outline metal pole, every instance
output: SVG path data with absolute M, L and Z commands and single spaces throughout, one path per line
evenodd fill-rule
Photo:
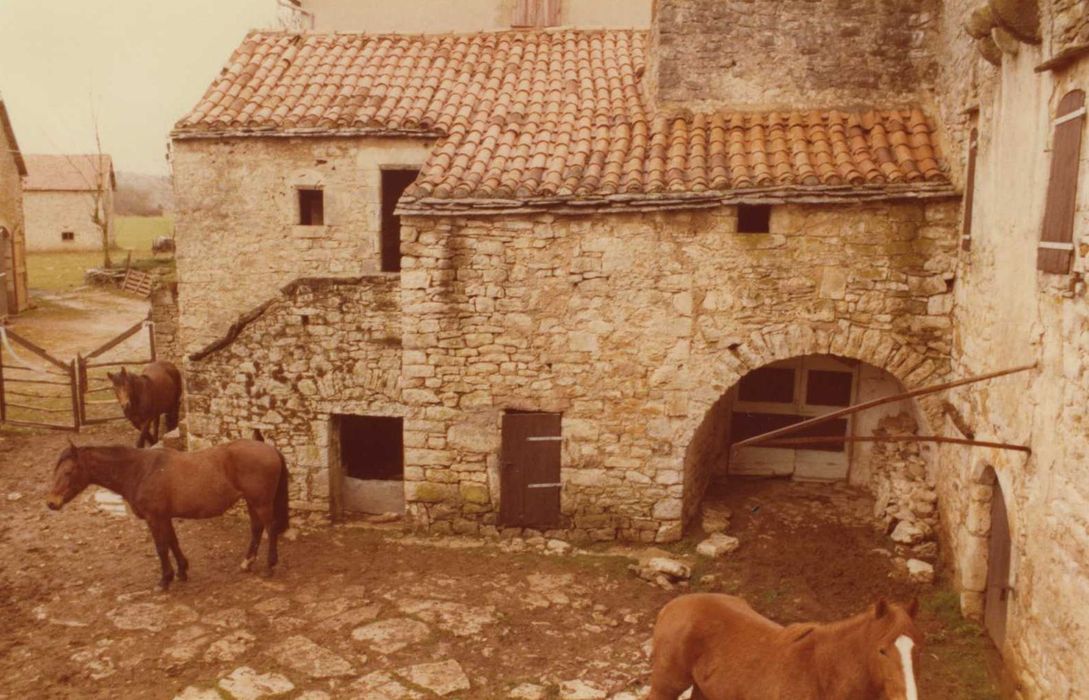
M 926 387 L 876 399 L 837 410 L 737 442 L 731 447 L 734 450 L 785 435 L 847 415 L 851 415 L 874 407 L 911 398 L 930 394 L 974 383 L 1036 368 L 1037 364 L 1032 364 L 994 372 Z
M 773 439 L 760 442 L 759 446 L 763 447 L 774 446 L 790 446 L 814 444 L 830 444 L 856 442 L 932 442 L 974 446 L 1013 450 L 1031 453 L 1031 448 L 1023 445 L 940 436 L 898 435 L 887 436 L 822 436 Z

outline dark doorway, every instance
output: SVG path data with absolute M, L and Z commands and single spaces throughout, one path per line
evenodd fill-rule
M 984 614 L 984 625 L 989 635 L 1000 651 L 1003 647 L 1006 632 L 1009 594 L 1011 590 L 1009 583 L 1011 555 L 1010 529 L 1004 495 L 996 477 L 993 486 L 991 506 L 991 521 L 987 585 Z
M 401 513 L 404 509 L 403 479 L 404 474 L 403 423 L 402 417 L 344 415 L 333 416 L 333 431 L 330 449 L 330 498 L 334 515 L 346 511 L 370 513 Z
M 561 415 L 552 413 L 511 413 L 504 414 L 502 422 L 500 522 L 505 526 L 544 529 L 558 528 L 560 523 L 561 469 Z
M 382 169 L 381 174 L 382 204 L 381 235 L 380 247 L 382 271 L 401 271 L 400 237 L 401 225 L 399 216 L 395 215 L 396 206 L 403 193 L 414 181 L 419 174 L 419 170 L 399 169 Z

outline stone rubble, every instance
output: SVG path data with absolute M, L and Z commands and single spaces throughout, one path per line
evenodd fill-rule
M 696 550 L 698 554 L 712 559 L 721 557 L 738 549 L 741 541 L 737 538 L 720 533 L 715 533 L 697 545 Z
M 469 690 L 471 686 L 468 678 L 464 673 L 460 665 L 455 660 L 446 660 L 438 662 L 416 665 L 398 669 L 396 673 L 415 685 L 429 690 L 440 696 L 446 696 L 456 692 Z

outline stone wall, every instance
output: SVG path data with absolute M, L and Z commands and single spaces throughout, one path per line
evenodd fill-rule
M 1089 313 L 1083 280 L 1089 246 L 1089 148 L 1083 147 L 1075 231 L 1077 260 L 1072 276 L 1038 273 L 1036 257 L 1051 157 L 1051 119 L 1059 99 L 1069 90 L 1089 84 L 1089 64 L 1083 59 L 1060 71 L 1036 73 L 1034 68 L 1052 56 L 1057 37 L 1048 34 L 1053 18 L 1045 14 L 1042 24 L 1046 32 L 1041 45 L 1021 44 L 1016 54 L 1005 54 L 996 68 L 974 56 L 960 56 L 957 68 L 945 71 L 952 84 L 942 88 L 950 112 L 978 105 L 979 143 L 971 251 L 960 254 L 956 292 L 954 362 L 956 375 L 963 376 L 1039 362 L 1037 370 L 954 391 L 950 398 L 962 426 L 949 418 L 939 428 L 953 436 L 966 427 L 979 439 L 1031 445 L 1032 456 L 1012 451 L 942 447 L 939 508 L 943 522 L 965 524 L 945 531 L 965 614 L 982 615 L 988 563 L 989 507 L 995 477 L 1007 498 L 1013 551 L 1008 626 L 1003 652 L 1025 698 L 1076 697 L 1089 682 L 1083 649 L 1089 648 L 1089 612 L 1077 602 L 1089 594 L 1089 489 L 1089 436 L 1082 418 L 1089 396 Z M 948 2 L 947 11 L 955 15 L 974 3 Z M 1041 2 L 1044 11 L 1062 4 Z M 970 100 L 957 106 L 956 96 Z M 952 35 L 950 47 L 962 41 Z
M 272 299 L 246 314 L 219 343 L 221 347 L 203 350 L 199 359 L 186 361 L 187 418 L 190 449 L 198 449 L 232 439 L 252 437 L 255 429 L 285 454 L 292 478 L 290 492 L 293 507 L 328 510 L 330 487 L 330 426 L 332 414 L 401 416 L 399 381 L 401 362 L 401 331 L 397 278 L 390 275 L 372 275 L 358 278 L 299 280 L 288 285 Z
M 419 167 L 429 151 L 429 142 L 400 139 L 318 138 L 248 138 L 221 140 L 203 139 L 175 140 L 172 150 L 176 203 L 176 238 L 183 349 L 189 353 L 225 333 L 236 317 L 275 294 L 280 287 L 299 277 L 352 276 L 376 272 L 380 269 L 381 167 Z M 323 189 L 325 226 L 299 226 L 297 192 L 299 187 L 315 187 Z
M 3 264 L 0 269 L 7 274 L 5 287 L 0 293 L 6 293 L 8 313 L 15 314 L 27 308 L 29 300 L 25 254 L 25 226 L 22 181 L 16 162 L 12 154 L 16 144 L 8 143 L 6 131 L 0 127 L 0 225 L 7 229 L 10 235 L 10 239 L 0 239 L 0 256 L 3 256 Z
M 433 529 L 475 532 L 496 525 L 499 429 L 504 409 L 563 412 L 562 511 L 571 537 L 667 541 L 679 537 L 685 504 L 685 456 L 707 412 L 745 372 L 770 362 L 805 354 L 833 354 L 858 358 L 887 369 L 910 388 L 945 375 L 951 341 L 948 297 L 953 276 L 956 206 L 952 203 L 781 207 L 773 211 L 770 234 L 737 234 L 735 210 L 576 218 L 411 219 L 403 235 L 404 387 L 408 515 Z
M 154 339 L 157 359 L 173 362 L 179 369 L 184 365 L 178 332 L 178 321 L 179 311 L 177 301 L 177 283 L 165 284 L 159 283 L 153 289 L 150 297 L 151 311 L 151 319 L 154 326 Z
M 1050 7 L 1052 21 L 1051 38 L 1051 51 L 1056 54 L 1079 45 L 1089 44 L 1089 6 L 1082 0 L 1051 0 Z
M 94 212 L 94 198 L 90 192 L 33 190 L 24 192 L 24 204 L 27 238 L 27 250 L 32 251 L 96 251 L 102 249 L 101 231 L 91 219 Z M 112 218 L 113 206 L 113 192 L 107 189 L 106 210 L 111 212 L 110 241 L 114 242 L 114 230 Z M 63 241 L 62 232 L 71 232 L 75 235 L 73 241 Z
M 724 104 L 734 109 L 803 108 L 859 105 L 890 105 L 917 100 L 937 76 L 932 47 L 940 3 L 935 0 L 720 0 L 657 0 L 648 69 L 648 90 L 661 104 Z

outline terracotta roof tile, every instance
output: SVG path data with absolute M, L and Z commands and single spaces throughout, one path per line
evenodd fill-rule
M 27 173 L 23 186 L 24 191 L 82 191 L 93 190 L 98 187 L 100 173 L 108 176 L 110 189 L 115 189 L 116 185 L 111 156 L 104 154 L 57 155 L 25 154 Z
M 380 133 L 436 137 L 438 141 L 420 176 L 401 201 L 419 207 L 449 202 L 539 201 L 705 197 L 760 191 L 806 192 L 863 190 L 867 193 L 908 189 L 951 190 L 930 121 L 919 108 L 769 112 L 657 113 L 646 103 L 640 83 L 645 63 L 646 32 L 627 30 L 554 30 L 434 35 L 300 34 L 254 32 L 247 36 L 196 107 L 175 126 L 175 138 L 276 133 Z

